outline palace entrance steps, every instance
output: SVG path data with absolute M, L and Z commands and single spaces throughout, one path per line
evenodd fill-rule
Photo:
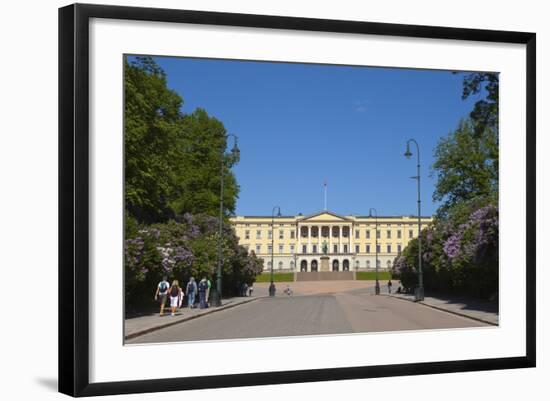
M 320 281 L 325 280 L 329 281 L 340 280 L 355 280 L 355 272 L 351 271 L 311 271 L 307 272 L 295 272 L 295 281 Z

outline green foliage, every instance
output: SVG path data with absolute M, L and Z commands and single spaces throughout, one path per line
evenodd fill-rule
M 184 116 L 182 120 L 182 156 L 178 163 L 176 172 L 178 184 L 177 192 L 170 205 L 176 214 L 182 214 L 186 212 L 197 214 L 201 213 L 215 216 L 219 214 L 221 179 L 222 157 L 223 161 L 224 198 L 223 203 L 225 216 L 234 212 L 239 189 L 231 168 L 238 160 L 224 154 L 227 144 L 225 128 L 219 120 L 209 116 L 205 110 L 197 109 L 192 114 Z
M 224 177 L 224 217 L 234 212 L 239 188 L 231 169 L 239 160 L 224 153 L 227 145 L 227 133 L 222 123 L 201 108 L 186 116 L 180 111 L 184 100 L 175 92 L 168 88 L 165 74 L 151 57 L 139 57 L 131 62 L 125 61 L 125 201 L 127 213 L 139 222 L 150 224 L 163 222 L 185 213 L 219 215 L 222 162 Z
M 164 275 L 170 280 L 178 280 L 183 286 L 192 276 L 199 280 L 204 277 L 210 280 L 215 286 L 218 260 L 219 219 L 210 216 L 185 214 L 179 221 L 171 220 L 167 222 L 141 226 L 134 232 L 134 236 L 126 237 L 125 244 L 125 269 L 126 307 L 138 307 L 150 301 L 157 285 Z M 254 253 L 248 254 L 246 249 L 238 244 L 238 239 L 228 222 L 222 226 L 223 237 L 221 250 L 222 254 L 222 287 L 224 296 L 232 296 L 236 294 L 240 285 L 244 283 L 251 284 L 263 269 L 263 260 L 256 257 Z
M 496 73 L 489 73 L 477 72 L 468 74 L 464 77 L 463 86 L 463 91 L 462 98 L 465 99 L 472 95 L 479 94 L 484 89 L 486 93 L 486 97 L 476 102 L 473 109 L 470 114 L 470 118 L 474 121 L 475 127 L 475 135 L 480 137 L 487 128 L 498 130 L 499 100 L 499 75 Z
M 180 96 L 166 87 L 166 74 L 148 57 L 141 57 L 130 64 L 126 59 L 124 64 L 125 96 L 124 142 L 125 148 L 125 204 L 129 214 L 139 221 L 145 222 L 166 221 L 172 214 L 168 202 L 172 194 L 172 189 L 176 185 L 175 162 L 180 158 L 181 146 L 179 147 L 178 132 L 181 121 L 180 108 L 183 102 Z
M 376 280 L 376 272 L 356 272 L 356 280 Z M 391 272 L 387 271 L 380 271 L 379 270 L 378 275 L 379 280 L 388 280 L 392 279 L 392 275 Z
M 471 120 L 461 121 L 456 131 L 447 137 L 441 139 L 436 148 L 434 154 L 436 160 L 432 166 L 437 175 L 437 182 L 433 197 L 434 201 L 443 201 L 444 203 L 438 211 L 439 215 L 445 215 L 450 209 L 459 208 L 461 204 L 493 199 L 497 196 L 498 188 L 498 136 L 497 131 L 488 128 L 483 135 L 479 137 L 474 134 L 474 124 Z
M 276 282 L 293 282 L 294 280 L 294 273 L 274 273 L 273 276 L 273 281 Z M 270 282 L 271 280 L 271 274 L 269 273 L 263 273 L 257 276 L 255 281 L 259 283 Z

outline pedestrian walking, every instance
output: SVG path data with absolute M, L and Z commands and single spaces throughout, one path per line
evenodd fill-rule
M 248 296 L 247 295 L 248 290 L 248 286 L 246 282 L 244 283 L 243 283 L 242 287 L 242 291 L 241 295 L 244 297 Z
M 197 291 L 197 286 L 193 277 L 191 277 L 187 285 L 186 290 L 187 295 L 188 299 L 188 305 L 189 309 L 194 307 L 195 299 L 195 295 Z
M 198 290 L 199 298 L 200 308 L 203 309 L 207 307 L 206 302 L 206 292 L 208 287 L 206 278 L 202 278 L 198 285 Z
M 167 300 L 168 290 L 170 286 L 166 276 L 163 276 L 162 282 L 161 280 L 158 285 L 155 294 L 155 300 L 160 301 L 160 316 L 163 316 L 164 312 L 164 308 Z
M 285 287 L 284 293 L 288 295 L 289 296 L 290 296 L 294 293 L 293 292 L 289 285 L 287 285 L 286 289 Z
M 251 298 L 253 291 L 253 285 L 251 284 L 248 290 L 249 291 L 249 295 Z
M 179 286 L 179 282 L 176 280 L 174 280 L 171 287 L 170 288 L 169 292 L 170 298 L 171 316 L 175 316 L 176 310 L 180 301 L 181 296 L 182 292 L 180 287 Z
M 391 294 L 391 292 L 392 284 L 391 279 L 390 279 L 387 284 L 388 288 L 388 293 Z

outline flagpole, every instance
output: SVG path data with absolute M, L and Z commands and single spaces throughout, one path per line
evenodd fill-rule
M 324 209 L 326 212 L 327 208 L 327 183 L 325 179 L 324 184 Z

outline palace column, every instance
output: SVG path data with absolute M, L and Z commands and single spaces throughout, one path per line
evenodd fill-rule
M 298 223 L 296 223 L 295 231 L 296 239 L 295 243 L 297 244 L 295 249 L 295 253 L 301 253 L 301 234 Z
M 320 233 L 320 253 L 322 253 L 322 245 L 325 240 L 323 236 L 322 235 L 324 227 L 325 226 L 321 226 Z
M 343 226 L 339 225 L 338 228 L 339 232 L 338 241 L 338 253 L 342 252 L 341 251 L 341 246 L 343 230 Z
M 328 229 L 328 252 L 326 253 L 332 253 L 332 224 L 329 224 Z
M 353 223 L 351 223 L 349 228 L 348 245 L 348 253 L 352 253 L 352 235 L 354 235 L 353 230 Z
M 307 226 L 308 240 L 308 244 L 307 253 L 311 252 L 311 226 L 309 225 Z

